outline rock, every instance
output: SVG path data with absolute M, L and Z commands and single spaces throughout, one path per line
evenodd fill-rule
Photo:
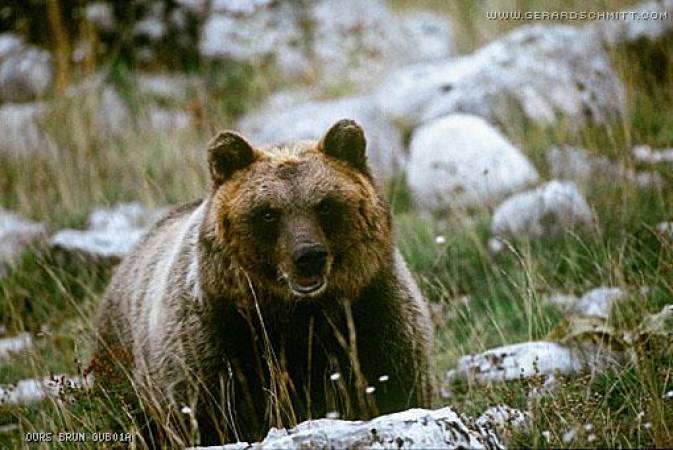
M 299 23 L 302 10 L 300 6 L 286 2 L 275 2 L 262 1 L 251 3 L 244 8 L 236 7 L 238 3 L 222 2 L 216 2 L 201 31 L 199 50 L 202 56 L 212 59 L 234 60 L 240 62 L 255 62 L 272 57 L 274 53 L 300 51 L 298 47 L 302 41 L 302 34 Z
M 0 338 L 0 360 L 8 358 L 12 355 L 26 352 L 31 350 L 33 346 L 32 336 L 28 333 L 24 332 L 12 337 Z
M 21 157 L 30 157 L 36 155 L 56 155 L 59 151 L 55 140 L 44 131 L 41 124 L 46 118 L 49 112 L 47 105 L 40 103 L 8 103 L 0 106 L 0 134 L 3 138 L 0 142 L 0 153 L 16 158 Z
M 656 231 L 662 236 L 668 239 L 673 239 L 673 222 L 661 222 L 663 223 L 659 223 L 656 227 Z
M 637 172 L 602 156 L 592 155 L 584 149 L 571 146 L 551 146 L 547 152 L 546 158 L 552 177 L 572 180 L 581 185 L 586 186 L 593 184 L 598 180 L 612 184 L 618 179 L 644 187 L 658 186 L 662 184 L 663 180 L 658 174 L 645 172 Z
M 120 138 L 126 136 L 133 127 L 133 121 L 129 107 L 112 86 L 103 86 L 100 91 L 100 94 L 94 99 L 94 103 L 96 103 L 94 117 L 95 130 L 98 135 L 103 138 Z
M 166 108 L 155 105 L 151 105 L 143 111 L 143 117 L 140 127 L 142 128 L 146 126 L 155 132 L 164 133 L 168 133 L 190 129 L 193 124 L 191 115 L 185 111 L 174 108 Z
M 521 152 L 496 130 L 479 117 L 461 114 L 453 114 L 430 122 L 415 130 L 412 136 L 407 174 L 408 185 L 417 203 L 422 209 L 437 212 L 445 212 L 449 210 L 492 205 L 506 195 L 521 189 L 538 180 L 538 173 Z
M 18 423 L 9 423 L 11 424 L 0 425 L 0 435 L 14 433 L 20 431 L 20 427 Z
M 626 293 L 621 288 L 600 287 L 589 291 L 582 296 L 573 306 L 571 310 L 572 315 L 584 317 L 594 317 L 607 320 L 611 313 L 613 305 L 626 297 Z
M 451 113 L 460 112 L 479 115 L 491 122 L 510 123 L 512 111 L 521 110 L 528 119 L 541 124 L 552 124 L 559 115 L 569 119 L 571 124 L 579 126 L 587 119 L 602 123 L 625 112 L 625 95 L 623 86 L 610 64 L 608 56 L 597 41 L 589 39 L 585 30 L 568 26 L 550 26 L 535 25 L 519 27 L 501 38 L 467 56 L 402 67 L 388 76 L 378 90 L 377 98 L 383 110 L 393 118 L 411 126 Z
M 318 139 L 337 121 L 345 118 L 352 119 L 359 123 L 364 129 L 368 145 L 369 164 L 376 176 L 383 180 L 388 180 L 400 172 L 405 160 L 401 134 L 383 115 L 369 97 L 349 97 L 329 101 L 303 103 L 294 107 L 283 109 L 264 108 L 259 112 L 244 117 L 239 124 L 241 131 L 257 143 L 278 143 L 301 140 Z
M 157 219 L 161 212 L 150 212 L 138 203 L 129 203 L 120 205 L 110 210 L 101 209 L 94 211 L 89 218 L 89 230 L 68 229 L 57 232 L 51 239 L 51 247 L 61 252 L 79 254 L 95 260 L 116 262 L 128 253 L 143 235 L 147 227 Z
M 506 381 L 542 375 L 567 375 L 576 374 L 584 370 L 587 366 L 581 352 L 553 342 L 538 341 L 540 342 L 527 342 L 509 345 L 492 349 L 480 354 L 462 356 L 458 361 L 457 368 L 448 372 L 447 377 L 451 380 L 458 378 L 464 378 L 484 382 Z
M 575 295 L 571 294 L 557 292 L 544 297 L 543 302 L 553 305 L 563 312 L 569 311 L 578 299 Z
M 511 436 L 513 432 L 528 432 L 532 427 L 532 419 L 529 413 L 518 409 L 512 408 L 506 405 L 498 404 L 487 409 L 476 421 L 477 424 L 486 427 L 494 427 L 498 432 L 500 436 Z
M 106 83 L 104 74 L 98 73 L 89 77 L 80 83 L 67 89 L 66 98 L 75 99 L 91 114 L 91 129 L 100 140 L 118 139 L 128 136 L 129 132 L 134 129 L 134 121 L 129 107 L 117 92 L 115 88 Z
M 549 236 L 557 236 L 574 229 L 595 230 L 596 220 L 589 205 L 573 183 L 553 180 L 535 189 L 513 195 L 496 208 L 492 218 L 491 231 L 493 238 L 489 244 L 493 249 L 497 249 L 497 241 L 503 241 L 509 238 L 537 238 Z
M 112 5 L 103 1 L 99 1 L 88 4 L 84 9 L 84 18 L 98 29 L 104 32 L 113 32 L 116 26 L 116 22 Z
M 31 246 L 38 245 L 45 241 L 47 237 L 47 230 L 44 225 L 27 220 L 13 213 L 7 211 L 0 208 L 0 277 L 4 274 L 5 268 L 10 265 L 15 264 L 23 251 Z
M 155 100 L 166 102 L 183 102 L 189 100 L 191 96 L 203 89 L 201 81 L 196 77 L 181 74 L 165 73 L 151 74 L 145 73 L 137 76 L 136 81 L 137 90 L 140 95 Z
M 410 37 L 411 45 L 415 54 L 413 59 L 419 61 L 440 59 L 456 53 L 452 27 L 450 22 L 435 13 L 424 11 L 412 11 L 401 16 L 402 26 L 406 34 Z
M 26 102 L 45 95 L 51 86 L 53 77 L 50 55 L 48 51 L 40 49 L 34 46 L 25 44 L 21 38 L 11 33 L 2 33 L 0 37 L 0 102 Z
M 53 375 L 42 379 L 25 379 L 13 384 L 0 385 L 0 406 L 5 405 L 27 405 L 41 401 L 50 398 L 57 400 L 64 400 L 74 391 L 89 388 L 92 384 L 92 380 L 85 380 L 79 377 L 69 377 L 61 375 Z
M 313 46 L 313 67 L 316 72 L 316 78 L 327 84 L 348 81 L 359 86 L 366 86 L 379 79 L 389 67 L 394 67 L 403 62 L 423 61 L 447 56 L 453 52 L 453 39 L 451 23 L 436 14 L 424 13 L 409 13 L 403 16 L 397 15 L 382 2 L 378 1 L 338 0 L 322 0 L 317 3 L 310 13 L 314 23 Z
M 673 148 L 654 150 L 648 145 L 641 145 L 633 148 L 633 154 L 635 159 L 639 162 L 649 164 L 669 163 L 673 161 Z
M 595 33 L 597 38 L 609 46 L 614 46 L 619 44 L 636 42 L 642 40 L 653 42 L 659 41 L 673 32 L 673 20 L 670 19 L 670 15 L 673 10 L 673 0 L 659 0 L 630 5 L 627 9 L 614 13 L 619 20 L 598 20 L 588 26 L 589 31 Z
M 404 62 L 417 61 L 446 56 L 453 50 L 452 28 L 448 20 L 426 13 L 413 13 L 401 16 L 392 11 L 381 1 L 375 0 L 364 2 L 356 0 L 320 0 L 312 2 L 274 2 L 265 0 L 252 2 L 215 2 L 201 32 L 200 53 L 206 58 L 252 63 L 273 60 L 284 75 L 291 77 L 307 77 L 324 85 L 343 83 L 367 84 L 375 80 L 389 67 Z
M 370 421 L 349 421 L 329 419 L 308 420 L 289 430 L 272 429 L 262 442 L 254 444 L 238 443 L 215 447 L 207 447 L 211 450 L 258 450 L 311 448 L 312 449 L 360 449 L 365 448 L 388 449 L 456 449 L 460 448 L 483 449 L 504 449 L 488 420 L 478 423 L 457 413 L 449 407 L 435 410 L 414 409 L 378 417 Z

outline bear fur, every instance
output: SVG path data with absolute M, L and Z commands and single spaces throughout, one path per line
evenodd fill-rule
M 102 299 L 98 322 L 98 343 L 93 365 L 97 383 L 111 390 L 114 380 L 100 362 L 119 366 L 159 435 L 182 444 L 209 444 L 237 440 L 259 440 L 271 426 L 287 426 L 334 411 L 344 418 L 363 418 L 408 408 L 431 406 L 435 392 L 431 323 L 428 307 L 394 244 L 390 210 L 367 168 L 364 132 L 354 121 L 342 120 L 331 127 L 320 141 L 256 148 L 230 130 L 219 134 L 208 145 L 208 163 L 213 188 L 204 200 L 178 207 L 154 225 L 120 265 Z

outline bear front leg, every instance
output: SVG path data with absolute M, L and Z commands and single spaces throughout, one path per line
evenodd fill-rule
M 433 333 L 427 305 L 415 285 L 409 285 L 409 280 L 396 278 L 375 283 L 353 307 L 356 324 L 359 359 L 369 388 L 366 393 L 374 398 L 380 414 L 416 407 L 432 407 L 435 395 L 435 366 L 433 360 Z

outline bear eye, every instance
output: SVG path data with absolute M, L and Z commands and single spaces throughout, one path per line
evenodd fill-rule
M 316 208 L 319 214 L 323 215 L 327 215 L 331 213 L 332 209 L 332 205 L 333 206 L 331 201 L 327 199 L 323 199 L 317 206 Z
M 266 209 L 265 209 L 260 212 L 260 216 L 263 221 L 268 223 L 272 223 L 277 221 L 279 217 L 279 213 L 272 209 L 268 208 Z

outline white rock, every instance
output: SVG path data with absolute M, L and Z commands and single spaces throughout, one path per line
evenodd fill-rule
M 192 126 L 192 117 L 185 111 L 174 108 L 167 108 L 155 105 L 151 105 L 144 110 L 144 120 L 141 124 L 141 128 L 146 123 L 149 128 L 156 132 L 164 133 L 168 133 L 190 129 Z
M 137 76 L 136 83 L 138 91 L 141 95 L 164 101 L 175 102 L 179 102 L 187 100 L 191 94 L 201 89 L 201 83 L 198 78 L 179 74 L 171 74 L 167 73 L 151 74 L 145 73 Z
M 90 229 L 124 229 L 142 226 L 147 223 L 148 210 L 138 202 L 132 202 L 130 203 L 122 203 L 110 209 L 97 209 L 91 213 L 88 219 Z
M 598 180 L 605 182 L 613 183 L 617 180 L 622 180 L 626 182 L 637 184 L 643 187 L 657 186 L 662 184 L 663 180 L 658 174 L 645 172 L 637 172 L 618 163 L 601 156 L 591 154 L 583 148 L 568 146 L 551 146 L 548 150 L 546 156 L 551 175 L 556 178 L 573 180 L 579 184 L 585 186 L 593 184 Z
M 502 240 L 509 238 L 537 238 L 547 236 L 555 236 L 577 228 L 581 228 L 589 231 L 594 229 L 596 223 L 593 212 L 574 184 L 553 180 L 533 190 L 528 191 L 513 195 L 496 208 L 492 218 L 491 227 L 491 232 L 495 239 Z
M 412 135 L 407 175 L 408 185 L 418 204 L 423 209 L 437 212 L 470 207 L 476 207 L 493 204 L 506 195 L 521 189 L 539 180 L 537 172 L 521 152 L 496 130 L 479 117 L 461 114 L 453 114 L 430 122 L 417 129 Z
M 492 122 L 508 123 L 511 119 L 512 107 L 516 106 L 531 120 L 544 124 L 552 123 L 559 115 L 569 118 L 572 123 L 580 125 L 588 118 L 602 122 L 625 111 L 625 98 L 624 89 L 605 52 L 596 40 L 587 39 L 588 34 L 584 30 L 568 26 L 533 25 L 520 27 L 468 56 L 403 67 L 391 74 L 379 87 L 377 97 L 383 110 L 394 118 L 412 126 L 449 113 L 460 112 L 479 115 Z
M 31 350 L 33 346 L 32 336 L 28 333 L 24 332 L 14 336 L 0 339 L 0 359 L 5 359 L 15 354 L 26 352 Z
M 613 287 L 600 287 L 589 291 L 582 296 L 573 306 L 571 312 L 574 316 L 595 317 L 603 319 L 608 319 L 614 304 L 626 297 L 626 293 L 622 289 Z
M 488 382 L 514 380 L 540 375 L 553 375 L 558 374 L 567 375 L 579 373 L 586 368 L 586 363 L 580 352 L 553 342 L 547 342 L 539 341 L 514 344 L 492 349 L 480 354 L 462 356 L 458 361 L 457 368 L 447 374 L 448 379 L 465 378 Z
M 331 83 L 349 81 L 360 86 L 366 86 L 374 81 L 378 81 L 388 68 L 397 66 L 401 63 L 427 60 L 449 56 L 454 50 L 451 24 L 439 15 L 420 12 L 410 13 L 400 16 L 394 13 L 382 1 L 336 0 L 321 0 L 312 8 L 311 15 L 314 22 L 314 29 L 312 51 L 313 67 L 319 80 L 324 83 Z
M 111 32 L 115 30 L 116 22 L 114 15 L 114 11 L 111 4 L 103 1 L 97 1 L 87 5 L 84 10 L 84 16 L 87 21 L 91 23 L 100 30 L 106 32 Z
M 670 148 L 654 150 L 648 145 L 641 145 L 633 148 L 633 154 L 636 160 L 643 163 L 653 164 L 673 162 L 673 148 Z
M 575 295 L 566 293 L 556 292 L 544 297 L 543 302 L 556 306 L 559 310 L 564 311 L 568 311 L 579 300 Z
M 260 8 L 269 6 L 272 2 L 272 0 L 212 0 L 211 5 L 211 10 L 220 13 L 226 13 L 234 15 L 242 15 L 251 14 Z
M 126 255 L 133 247 L 143 234 L 143 230 L 91 230 L 85 231 L 70 229 L 58 231 L 51 241 L 51 245 L 57 249 L 80 253 L 93 257 L 105 259 L 119 259 Z
M 239 8 L 227 1 L 228 8 L 218 8 L 217 5 L 226 2 L 217 2 L 214 13 L 209 16 L 202 28 L 199 46 L 200 53 L 207 58 L 224 59 L 254 62 L 273 55 L 276 50 L 280 51 L 302 41 L 302 35 L 299 26 L 299 17 L 300 11 L 297 5 L 281 2 L 270 4 L 270 2 L 254 2 L 243 8 Z
M 564 444 L 568 444 L 572 442 L 575 438 L 577 434 L 577 430 L 578 431 L 576 427 L 571 427 L 570 429 L 565 432 L 564 433 L 562 437 L 562 441 Z
M 369 448 L 384 449 L 455 449 L 460 448 L 483 449 L 500 449 L 504 447 L 493 431 L 494 426 L 486 421 L 477 423 L 457 413 L 449 407 L 435 410 L 414 409 L 378 417 L 370 421 L 349 421 L 329 419 L 308 420 L 289 430 L 272 429 L 262 442 L 254 444 L 240 443 L 208 448 L 212 450 L 271 450 L 308 448 L 315 449 Z
M 133 35 L 148 37 L 147 38 L 151 41 L 157 42 L 166 36 L 168 31 L 167 26 L 161 18 L 150 16 L 138 21 L 133 28 Z
M 416 53 L 413 58 L 420 61 L 425 60 L 432 60 L 446 57 L 455 53 L 455 43 L 451 23 L 445 18 L 435 13 L 424 11 L 413 11 L 402 15 L 401 19 L 403 28 L 409 37 L 411 45 Z
M 127 135 L 132 127 L 133 122 L 130 110 L 128 106 L 115 90 L 110 86 L 104 86 L 100 92 L 100 96 L 96 99 L 98 103 L 94 116 L 96 127 L 96 131 L 101 137 L 110 138 L 118 138 Z
M 532 426 L 532 420 L 529 413 L 503 404 L 499 404 L 488 408 L 477 420 L 476 423 L 484 427 L 493 426 L 502 435 L 511 435 L 512 432 L 527 432 Z
M 43 96 L 51 86 L 53 77 L 50 53 L 31 45 L 27 45 L 16 35 L 9 33 L 0 34 L 0 100 L 4 102 L 24 102 Z
M 101 140 L 121 138 L 127 136 L 134 126 L 134 121 L 129 107 L 112 86 L 106 84 L 104 74 L 98 73 L 71 87 L 66 90 L 66 96 L 82 102 L 84 108 L 91 114 L 92 130 Z
M 48 107 L 41 103 L 8 103 L 0 106 L 0 134 L 2 138 L 0 142 L 0 153 L 15 157 L 29 157 L 35 155 L 56 155 L 59 151 L 55 140 L 45 132 L 41 124 L 48 116 Z
M 58 232 L 53 236 L 50 243 L 53 248 L 64 252 L 81 254 L 94 259 L 109 260 L 115 261 L 124 256 L 132 249 L 145 232 L 147 227 L 155 221 L 160 213 L 149 211 L 137 203 L 122 204 L 110 210 L 100 209 L 93 212 L 89 218 L 89 230 L 83 230 L 66 229 Z
M 26 379 L 13 384 L 0 385 L 0 405 L 26 405 L 38 402 L 48 398 L 52 398 L 59 400 L 74 390 L 79 390 L 91 386 L 93 380 L 85 380 L 79 377 L 69 377 L 61 375 L 56 375 L 39 379 Z
M 642 39 L 650 41 L 657 41 L 665 37 L 673 32 L 673 21 L 670 14 L 673 10 L 673 0 L 660 0 L 644 2 L 630 6 L 624 10 L 618 20 L 602 20 L 593 22 L 588 28 L 592 32 L 596 33 L 597 37 L 610 46 L 614 46 L 623 43 L 635 42 Z M 650 14 L 646 17 L 640 14 L 644 12 Z M 661 14 L 667 14 L 666 18 L 661 18 Z M 658 21 L 655 17 L 659 17 Z
M 47 234 L 47 230 L 44 225 L 27 220 L 13 213 L 7 211 L 0 208 L 0 275 L 2 275 L 6 266 L 16 263 L 22 252 L 30 246 L 39 244 L 46 240 Z
M 376 176 L 385 181 L 399 173 L 404 163 L 404 154 L 401 135 L 394 125 L 387 120 L 369 97 L 349 97 L 330 101 L 304 103 L 292 108 L 276 110 L 272 108 L 264 108 L 259 112 L 246 116 L 239 124 L 240 130 L 258 144 L 269 143 L 279 143 L 302 140 L 313 140 L 321 138 L 336 121 L 343 119 L 353 119 L 363 127 L 368 144 L 367 151 L 370 166 Z
M 673 222 L 661 222 L 663 223 L 659 223 L 656 227 L 657 232 L 661 235 L 670 239 L 673 239 Z
M 202 55 L 210 59 L 221 59 L 248 62 L 257 62 L 274 59 L 283 75 L 294 77 L 307 77 L 324 85 L 344 83 L 367 84 L 377 79 L 387 68 L 403 63 L 447 56 L 453 49 L 452 27 L 446 19 L 427 13 L 412 13 L 400 16 L 379 0 L 362 1 L 356 0 L 320 0 L 312 2 L 276 2 L 261 0 L 252 2 L 215 1 L 201 33 L 199 48 Z

